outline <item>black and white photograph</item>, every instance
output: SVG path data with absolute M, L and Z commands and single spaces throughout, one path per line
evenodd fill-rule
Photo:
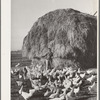
M 10 62 L 9 60 L 10 66 L 10 100 L 97 100 L 97 96 L 98 92 L 97 88 L 98 80 L 98 62 L 97 64 L 98 58 L 98 29 L 97 25 L 98 21 L 98 0 L 11 0 L 11 36 L 10 40 L 11 44 L 10 53 Z

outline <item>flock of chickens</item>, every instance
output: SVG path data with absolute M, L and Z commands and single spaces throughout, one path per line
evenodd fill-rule
M 30 67 L 26 67 L 27 71 L 28 71 L 27 76 L 30 79 L 32 86 L 36 87 L 34 86 L 38 87 L 38 91 L 41 90 L 39 91 L 43 90 L 42 92 L 43 96 L 49 99 L 50 100 L 67 100 L 72 99 L 70 100 L 75 100 L 75 98 L 83 97 L 85 96 L 89 96 L 97 93 L 97 75 L 96 71 L 92 69 L 90 70 L 83 71 L 78 68 L 74 70 L 71 67 L 67 68 L 68 67 L 59 70 L 55 68 L 46 70 L 47 71 L 42 71 L 41 68 L 41 66 L 37 66 L 36 68 L 30 69 L 28 68 Z M 22 77 L 20 73 L 19 74 L 19 78 L 21 78 Z M 39 88 L 43 87 L 42 88 L 42 89 Z

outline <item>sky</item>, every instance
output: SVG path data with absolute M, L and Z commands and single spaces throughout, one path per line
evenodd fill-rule
M 51 11 L 58 9 L 63 9 L 72 8 L 76 10 L 78 10 L 85 13 L 91 14 L 93 15 L 97 10 L 97 0 L 11 0 L 11 50 L 18 50 L 22 49 L 23 40 L 25 36 L 26 36 L 33 25 L 35 21 L 37 21 L 38 18 Z

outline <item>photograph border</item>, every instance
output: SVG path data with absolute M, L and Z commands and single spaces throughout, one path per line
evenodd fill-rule
M 11 89 L 10 91 L 11 87 L 10 89 L 11 85 L 10 87 L 11 84 L 10 71 L 11 62 L 10 64 L 11 56 L 10 57 L 11 53 L 11 0 L 2 0 L 0 1 L 1 5 L 1 21 L 0 19 L 1 25 L 1 29 L 0 27 L 1 33 L 1 42 L 0 40 L 1 44 L 0 42 L 1 46 L 1 53 L 0 51 L 1 59 L 1 69 L 0 67 L 1 73 L 1 78 L 0 76 L 1 80 L 0 78 L 1 88 L 0 86 L 1 90 L 1 95 L 0 93 L 1 100 L 7 100 L 9 97 L 9 100 L 11 100 L 11 93 L 10 95 Z M 96 99 L 99 100 L 99 96 L 100 96 L 99 92 L 100 90 L 99 84 L 100 76 L 99 78 L 100 74 L 99 72 L 100 72 L 99 66 L 100 64 L 100 57 L 99 59 L 100 55 L 100 48 L 99 50 L 100 46 L 100 35 L 99 35 L 100 33 L 99 28 L 100 22 L 99 18 L 100 14 L 99 5 L 100 4 L 99 0 L 96 1 L 98 1 L 98 5 L 97 9 L 98 7 L 97 25 L 97 46 L 98 44 L 97 49 L 97 67 L 98 81 L 97 85 L 98 83 L 97 88 L 98 86 L 97 91 L 98 91 L 97 94 L 98 98 Z

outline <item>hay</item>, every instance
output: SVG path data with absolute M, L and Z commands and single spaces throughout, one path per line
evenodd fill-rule
M 82 13 L 78 11 L 71 9 L 57 9 L 59 10 L 52 11 L 39 18 L 38 19 L 34 24 L 30 30 L 27 36 L 24 38 L 23 43 L 22 49 L 23 53 L 23 56 L 26 56 L 31 59 L 36 56 L 46 55 L 45 54 L 47 51 L 48 46 L 50 49 L 51 47 L 54 57 L 63 58 L 67 60 L 75 61 L 75 64 L 79 63 L 82 68 L 96 67 L 96 65 L 97 59 L 96 61 L 97 55 L 97 21 L 96 17 L 88 14 Z

